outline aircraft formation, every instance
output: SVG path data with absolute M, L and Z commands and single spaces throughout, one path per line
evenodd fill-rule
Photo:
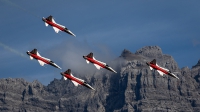
M 58 65 L 49 59 L 41 56 L 38 52 L 37 49 L 33 49 L 31 52 L 27 51 L 27 53 L 30 57 L 31 61 L 33 59 L 39 60 L 38 61 L 41 66 L 44 66 L 46 64 L 50 65 L 56 68 L 61 69 Z M 55 21 L 53 18 L 54 17 L 50 15 L 49 17 L 45 18 L 43 16 L 42 20 L 45 22 L 45 26 L 49 26 L 48 25 L 52 26 L 56 33 L 59 33 L 57 32 L 61 31 L 65 32 L 75 37 L 77 36 L 64 26 L 57 23 Z M 100 60 L 95 59 L 93 54 L 92 52 L 87 55 L 82 57 L 86 60 L 86 62 L 87 64 L 92 63 L 99 71 L 101 67 L 115 73 L 117 73 L 114 69 L 109 66 L 104 62 L 98 61 Z M 70 79 L 75 86 L 81 85 L 93 90 L 95 90 L 94 88 L 90 86 L 87 82 L 72 75 L 71 69 L 66 70 L 68 71 L 62 72 L 60 73 L 64 79 L 65 80 L 69 79 L 69 81 Z M 180 79 L 170 71 L 168 69 L 158 66 L 155 59 L 154 60 L 150 62 L 146 62 L 146 63 L 150 68 L 151 70 L 155 69 L 162 77 L 164 73 L 165 74 L 175 78 Z

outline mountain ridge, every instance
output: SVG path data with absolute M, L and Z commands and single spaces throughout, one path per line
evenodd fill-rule
M 190 69 L 186 67 L 180 69 L 172 56 L 163 54 L 161 48 L 157 46 L 146 46 L 133 53 L 125 49 L 119 57 L 109 66 L 116 66 L 118 74 L 114 74 L 108 71 L 99 72 L 95 72 L 93 76 L 84 78 L 90 85 L 96 89 L 96 91 L 91 91 L 91 90 L 81 86 L 76 87 L 68 80 L 66 81 L 62 79 L 55 79 L 46 86 L 37 81 L 29 82 L 19 78 L 15 79 L 10 78 L 8 79 L 0 79 L 0 111 L 17 111 L 24 112 L 33 111 L 38 112 L 60 111 L 95 112 L 112 112 L 155 111 L 196 111 L 200 110 L 200 101 L 199 96 L 200 90 L 199 86 L 200 78 L 200 72 L 199 61 L 195 66 Z M 146 61 L 150 61 L 155 58 L 160 66 L 168 68 L 169 70 L 178 72 L 177 75 L 180 79 L 180 81 L 172 77 L 165 75 L 162 78 L 155 70 L 151 71 L 146 64 Z

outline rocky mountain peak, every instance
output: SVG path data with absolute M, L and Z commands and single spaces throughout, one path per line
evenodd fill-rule
M 149 57 L 161 57 L 163 55 L 162 52 L 161 48 L 157 46 L 146 46 L 136 51 L 135 54 L 141 55 Z
M 121 54 L 122 57 L 133 54 L 133 53 L 126 49 L 124 49 Z
M 129 61 L 136 60 L 140 60 L 142 57 L 133 53 L 126 49 L 125 48 L 122 52 L 120 57 L 124 57 L 123 58 Z
M 200 60 L 199 60 L 196 65 L 191 68 L 193 68 L 200 67 Z

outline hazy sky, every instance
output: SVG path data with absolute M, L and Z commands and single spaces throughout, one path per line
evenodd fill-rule
M 121 0 L 103 0 L 97 1 L 89 0 L 85 1 L 65 0 L 36 0 L 32 1 L 24 0 L 0 0 L 0 64 L 0 78 L 24 78 L 29 81 L 38 80 L 46 85 L 55 78 L 61 78 L 60 72 L 63 72 L 69 68 L 72 68 L 72 72 L 78 70 L 79 75 L 85 75 L 85 71 L 95 72 L 96 68 L 90 64 L 88 66 L 82 56 L 94 52 L 96 59 L 109 63 L 109 61 L 119 57 L 123 49 L 127 49 L 134 53 L 137 50 L 145 46 L 158 46 L 162 48 L 163 53 L 173 56 L 180 68 L 187 66 L 190 68 L 197 63 L 200 58 L 200 1 L 196 0 L 183 0 L 179 1 L 159 0 L 150 1 L 144 0 L 128 0 L 125 2 Z M 36 60 L 31 61 L 25 51 L 30 51 L 35 48 L 37 48 L 41 55 L 50 59 L 60 66 L 62 70 L 57 69 L 48 65 L 44 67 L 40 66 Z M 47 16 L 52 15 L 57 23 L 64 25 L 74 33 L 78 37 L 74 37 L 63 32 L 55 33 L 52 27 L 46 27 L 41 17 L 49 17 Z

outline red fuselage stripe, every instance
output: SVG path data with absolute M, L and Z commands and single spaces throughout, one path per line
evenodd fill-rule
M 169 72 L 155 65 L 151 64 L 150 65 L 151 67 L 162 72 L 166 74 L 169 74 Z
M 105 65 L 91 58 L 88 58 L 86 59 L 92 63 L 96 64 L 102 67 L 103 68 L 105 68 Z
M 40 60 L 46 63 L 46 64 L 50 64 L 50 62 L 48 60 L 44 59 L 43 58 L 38 56 L 34 54 L 31 54 L 32 57 L 36 59 Z
M 79 80 L 74 77 L 70 76 L 72 75 L 66 74 L 65 73 L 65 77 L 69 79 L 70 80 L 72 80 L 80 84 L 81 85 L 83 85 L 83 82 Z
M 57 28 L 63 31 L 66 29 L 50 21 L 46 21 L 47 24 L 48 22 L 48 24 Z

